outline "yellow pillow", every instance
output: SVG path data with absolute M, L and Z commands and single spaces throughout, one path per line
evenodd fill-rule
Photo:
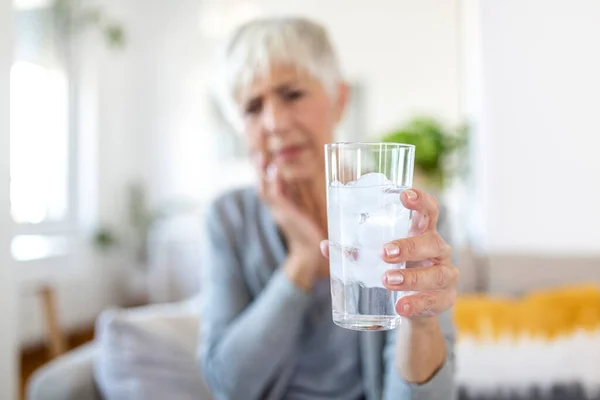
M 550 339 L 579 330 L 594 331 L 600 326 L 600 291 L 597 285 L 579 285 L 532 291 L 521 299 L 514 299 L 481 295 L 473 295 L 459 296 L 454 309 L 455 321 L 459 336 L 470 336 L 479 339 L 487 338 L 514 337 L 525 335 Z

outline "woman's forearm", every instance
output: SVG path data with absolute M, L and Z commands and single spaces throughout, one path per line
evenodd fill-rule
M 445 360 L 447 352 L 445 340 L 437 317 L 423 317 L 425 318 L 411 320 L 407 319 L 403 320 L 401 325 L 397 332 L 395 360 L 399 374 L 406 382 L 420 384 L 429 380 L 443 364 Z
M 218 337 L 211 337 L 204 355 L 204 363 L 205 373 L 215 392 L 227 399 L 259 399 L 285 360 L 295 348 L 297 337 L 304 314 L 310 301 L 310 296 L 295 286 L 280 269 L 274 274 L 269 283 L 257 298 L 240 314 L 230 324 Z

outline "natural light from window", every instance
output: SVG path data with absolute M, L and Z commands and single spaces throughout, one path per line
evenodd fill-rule
M 30 62 L 18 61 L 13 64 L 10 78 L 11 90 L 10 165 L 11 171 L 10 196 L 12 217 L 16 223 L 37 224 L 44 222 L 60 222 L 66 219 L 69 206 L 69 132 L 68 125 L 69 107 L 67 78 L 61 70 L 48 68 Z

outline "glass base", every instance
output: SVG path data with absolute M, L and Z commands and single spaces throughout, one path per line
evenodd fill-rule
M 333 312 L 333 322 L 337 325 L 343 328 L 360 331 L 382 331 L 394 329 L 400 325 L 402 320 L 400 316 L 388 316 L 366 315 L 348 314 Z

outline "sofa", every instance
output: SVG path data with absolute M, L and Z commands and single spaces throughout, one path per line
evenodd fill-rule
M 461 260 L 461 295 L 454 310 L 458 329 L 457 354 L 457 377 L 461 400 L 513 399 L 518 400 L 600 400 L 600 294 L 596 291 L 600 280 L 600 258 L 514 256 L 499 255 L 482 258 L 467 257 Z M 58 358 L 35 373 L 27 387 L 27 398 L 31 400 L 94 400 L 181 399 L 210 400 L 210 393 L 202 378 L 196 357 L 198 334 L 201 319 L 197 298 L 124 310 L 106 310 L 97 320 L 95 341 Z M 527 315 L 558 315 L 555 304 L 565 305 L 565 298 L 580 311 L 574 313 L 562 308 L 561 315 L 567 325 L 554 318 L 531 318 Z M 524 312 L 515 313 L 515 305 Z
M 212 400 L 209 390 L 202 377 L 196 357 L 196 352 L 200 320 L 197 297 L 182 302 L 159 304 L 129 309 L 111 309 L 102 313 L 96 323 L 96 337 L 93 343 L 84 345 L 52 361 L 35 372 L 28 384 L 26 398 L 32 400 L 100 400 L 105 399 L 126 400 L 137 399 Z
M 155 221 L 149 235 L 148 251 L 147 288 L 150 305 L 126 309 L 112 308 L 103 312 L 96 320 L 94 341 L 71 351 L 52 361 L 35 372 L 27 384 L 25 398 L 35 400 L 166 399 L 181 399 L 212 400 L 202 378 L 196 358 L 196 351 L 200 321 L 198 302 L 199 284 L 198 267 L 200 259 L 201 227 L 202 212 L 194 209 L 190 212 L 177 214 Z

